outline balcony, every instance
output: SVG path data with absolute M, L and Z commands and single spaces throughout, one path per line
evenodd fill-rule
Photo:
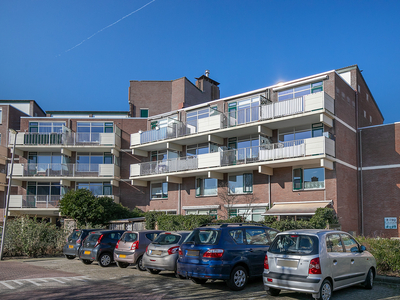
M 100 149 L 102 152 L 104 149 L 115 148 L 120 149 L 121 145 L 121 137 L 116 133 L 77 133 L 73 132 L 57 133 L 42 133 L 20 132 L 17 133 L 16 146 L 17 149 L 21 149 L 27 151 L 34 151 L 46 147 L 46 150 L 65 148 L 72 148 L 79 147 Z M 14 143 L 14 134 L 10 134 L 9 141 L 10 148 Z
M 292 166 L 293 159 L 299 159 L 302 161 L 309 160 L 318 161 L 327 155 L 331 157 L 335 157 L 335 142 L 324 136 L 312 138 L 271 144 L 262 146 L 239 149 L 227 150 L 195 156 L 190 156 L 160 161 L 154 161 L 130 165 L 130 179 L 142 179 L 147 176 L 175 174 L 175 175 L 188 176 L 187 171 L 190 171 L 191 176 L 201 175 L 208 171 L 227 172 L 246 170 L 257 169 L 259 165 L 264 165 L 274 167 Z
M 14 164 L 13 173 L 13 179 L 20 179 L 25 178 L 26 180 L 30 180 L 42 178 L 48 179 L 49 178 L 114 178 L 120 176 L 120 167 L 113 164 L 79 164 L 59 163 L 47 164 L 41 163 L 37 164 L 29 163 L 24 164 Z M 9 167 L 8 174 L 11 172 Z
M 181 137 L 197 136 L 205 132 L 204 137 L 210 132 L 218 136 L 224 137 L 224 129 L 229 128 L 233 130 L 239 130 L 244 125 L 248 124 L 261 125 L 265 125 L 272 129 L 279 128 L 275 123 L 286 121 L 285 117 L 297 116 L 310 117 L 304 123 L 332 122 L 319 115 L 324 112 L 334 113 L 334 99 L 324 92 L 320 92 L 300 97 L 279 102 L 275 102 L 224 113 L 215 111 L 209 118 L 198 119 L 196 124 L 186 124 L 179 121 L 169 122 L 167 127 L 131 134 L 131 148 L 140 148 L 140 145 L 144 145 L 155 142 L 173 139 L 177 139 L 176 143 L 185 144 L 178 141 Z M 191 141 L 195 143 L 201 141 Z M 150 150 L 144 148 L 142 150 Z

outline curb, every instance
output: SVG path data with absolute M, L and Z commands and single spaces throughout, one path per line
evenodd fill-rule
M 400 278 L 398 277 L 396 277 L 382 276 L 379 275 L 375 277 L 375 281 L 386 283 L 391 283 L 400 284 Z

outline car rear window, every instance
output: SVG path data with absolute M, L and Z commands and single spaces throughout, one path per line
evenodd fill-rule
M 280 234 L 282 235 L 277 235 L 268 251 L 277 254 L 288 254 L 305 255 L 318 254 L 318 238 L 315 236 L 304 235 L 298 234 Z
M 217 244 L 220 236 L 220 232 L 219 230 L 211 229 L 198 229 L 196 230 L 195 230 L 189 235 L 185 241 L 185 243 L 203 244 L 206 245 L 213 245 Z
M 137 240 L 138 236 L 136 233 L 124 233 L 121 238 L 121 241 L 126 242 L 135 242 Z
M 149 240 L 154 241 L 155 239 L 158 235 L 158 233 L 147 233 L 146 236 Z
M 89 234 L 88 238 L 87 236 L 87 241 L 90 242 L 92 242 L 97 241 L 100 236 L 100 234 L 95 233 L 93 234 Z
M 161 234 L 155 239 L 154 243 L 156 243 L 162 245 L 167 245 L 174 244 L 178 243 L 181 237 L 180 235 L 174 234 Z
M 74 230 L 70 236 L 69 235 L 69 239 L 71 239 L 75 240 L 79 239 L 80 233 L 81 235 L 81 230 Z

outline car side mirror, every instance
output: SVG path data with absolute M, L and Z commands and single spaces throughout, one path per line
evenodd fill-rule
M 350 251 L 353 252 L 362 252 L 359 250 L 362 250 L 355 246 L 351 248 Z
M 360 252 L 363 252 L 367 250 L 365 246 L 363 245 L 361 245 L 360 248 Z

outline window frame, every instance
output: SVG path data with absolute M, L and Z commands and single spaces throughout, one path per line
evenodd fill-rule
M 140 117 L 143 118 L 148 118 L 149 116 L 149 109 L 147 108 L 140 108 Z
M 217 178 L 201 177 L 196 177 L 195 181 L 195 185 L 196 197 L 211 197 L 218 196 L 218 180 Z M 215 194 L 206 195 L 204 194 L 205 188 L 205 180 L 207 180 L 208 179 L 212 179 L 216 180 L 215 193 Z
M 325 168 L 321 167 L 309 167 L 305 168 L 301 167 L 299 168 L 293 168 L 292 171 L 292 190 L 294 191 L 298 191 L 302 190 L 307 191 L 318 190 L 322 190 L 326 188 L 325 181 L 326 179 Z M 303 173 L 307 170 L 311 170 L 313 169 L 322 169 L 323 171 L 323 187 L 311 188 L 306 188 L 305 174 Z M 294 175 L 296 170 L 300 170 L 300 183 L 300 187 L 298 188 L 295 187 L 295 177 Z M 299 176 L 295 176 L 298 177 L 299 177 Z
M 234 173 L 232 174 L 228 174 L 228 194 L 238 194 L 236 195 L 245 194 L 249 194 L 253 193 L 253 173 Z M 242 176 L 242 184 L 241 189 L 242 187 L 242 192 L 238 193 L 232 192 L 231 186 L 230 183 L 230 177 L 233 176 Z M 251 186 L 247 186 L 247 189 L 246 186 L 246 178 L 250 178 L 249 177 L 251 178 Z
M 154 182 L 151 182 L 150 185 L 150 200 L 157 200 L 164 199 L 168 199 L 168 182 L 158 181 Z M 161 197 L 153 197 L 152 186 L 155 184 L 161 184 Z M 164 188 L 164 184 L 166 185 L 166 189 L 167 193 L 165 197 L 163 192 Z

